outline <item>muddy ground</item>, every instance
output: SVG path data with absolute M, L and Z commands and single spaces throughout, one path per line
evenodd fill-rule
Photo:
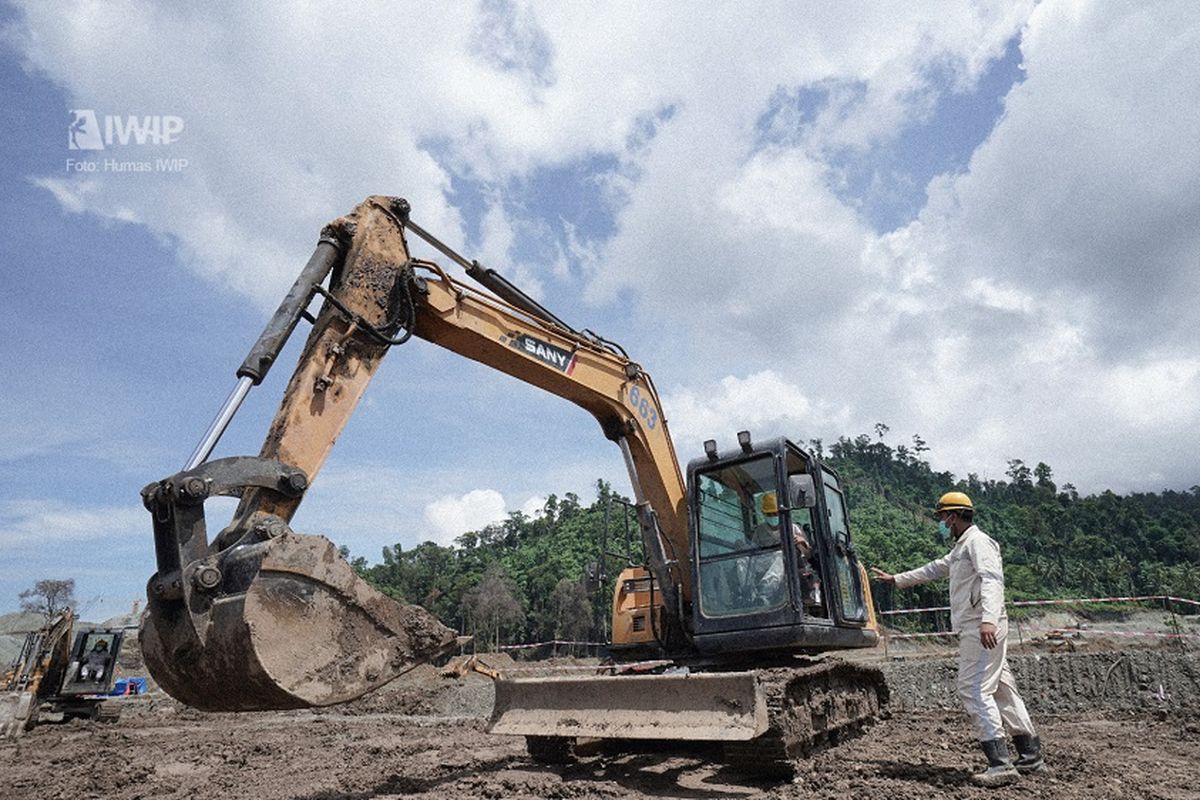
M 1110 653 L 1015 656 L 1013 663 L 1040 724 L 1050 768 L 1011 787 L 987 792 L 969 785 L 969 773 L 981 762 L 966 719 L 943 688 L 952 678 L 952 663 L 929 657 L 885 663 L 895 695 L 891 715 L 856 738 L 805 761 L 795 782 L 781 784 L 736 774 L 721 766 L 716 752 L 702 748 L 649 749 L 616 755 L 592 751 L 569 767 L 543 767 L 526 757 L 522 740 L 487 734 L 484 716 L 491 708 L 492 684 L 484 677 L 444 678 L 433 667 L 421 667 L 372 697 L 329 711 L 215 715 L 192 711 L 158 695 L 124 701 L 121 720 L 110 724 L 79 721 L 38 727 L 16 742 L 0 742 L 0 797 L 13 799 L 92 798 L 309 798 L 564 798 L 875 797 L 1200 798 L 1200 657 L 1193 653 L 1124 650 Z

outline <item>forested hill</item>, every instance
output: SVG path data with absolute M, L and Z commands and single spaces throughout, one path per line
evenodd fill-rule
M 930 508 L 942 492 L 957 488 L 970 494 L 977 508 L 976 523 L 1002 545 L 1009 599 L 1165 593 L 1200 599 L 1200 488 L 1120 496 L 1111 492 L 1081 497 L 1070 483 L 1056 485 L 1051 467 L 1042 462 L 1031 468 L 1019 460 L 1008 461 L 1005 480 L 997 481 L 933 472 L 925 458 L 928 448 L 918 436 L 907 446 L 890 447 L 883 440 L 888 428 L 878 425 L 875 436 L 844 437 L 829 445 L 813 439 L 808 446 L 840 473 L 848 489 L 852 535 L 864 563 L 893 571 L 914 567 L 945 552 L 946 545 L 938 541 Z M 575 494 L 549 498 L 542 512 L 533 518 L 516 511 L 505 522 L 463 534 L 451 548 L 427 542 L 407 551 L 398 546 L 383 548 L 382 563 L 371 565 L 362 557 L 352 559 L 356 569 L 391 596 L 428 607 L 448 623 L 492 642 L 543 641 L 554 638 L 594 640 L 605 635 L 612 581 L 624 560 L 610 557 L 602 570 L 600 547 L 609 518 L 608 552 L 624 551 L 624 505 L 605 483 L 597 482 L 597 497 L 586 506 Z M 930 605 L 944 599 L 944 588 L 937 584 L 878 599 L 884 604 Z
M 1110 491 L 1082 498 L 1071 483 L 1056 484 L 1051 467 L 1043 462 L 1031 467 L 1020 460 L 1008 461 L 1004 480 L 981 480 L 972 473 L 961 479 L 948 472 L 933 472 L 923 457 L 928 448 L 918 436 L 911 446 L 890 447 L 880 440 L 887 427 L 877 426 L 878 437 L 843 438 L 827 448 L 815 440 L 808 445 L 837 469 L 849 487 L 852 533 L 862 560 L 890 571 L 911 568 L 945 552 L 946 547 L 937 540 L 931 508 L 942 493 L 956 488 L 969 494 L 977 508 L 976 524 L 1000 543 L 1005 566 L 1008 599 L 1025 599 L 1165 593 L 1200 599 L 1200 485 L 1185 491 L 1118 495 Z M 943 587 L 934 586 L 908 590 L 911 603 L 925 605 L 945 596 Z

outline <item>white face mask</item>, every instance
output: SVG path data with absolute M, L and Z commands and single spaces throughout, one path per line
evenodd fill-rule
M 940 538 L 943 543 L 948 543 L 951 537 L 951 531 L 944 520 L 939 520 L 937 530 Z

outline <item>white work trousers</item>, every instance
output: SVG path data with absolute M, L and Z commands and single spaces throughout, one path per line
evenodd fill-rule
M 960 634 L 957 691 L 967 711 L 976 725 L 980 741 L 987 741 L 1004 738 L 1006 729 L 1010 734 L 1036 735 L 1035 730 L 1024 703 L 1017 690 L 1014 677 L 1006 659 L 1007 621 L 1003 619 L 997 626 L 997 645 L 990 649 L 984 648 L 980 641 L 978 627 L 972 626 L 964 629 Z

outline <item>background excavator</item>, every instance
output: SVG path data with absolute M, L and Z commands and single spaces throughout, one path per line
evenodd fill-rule
M 124 634 L 122 629 L 88 628 L 76 631 L 76 616 L 71 608 L 65 608 L 54 615 L 40 629 L 28 633 L 18 655 L 0 679 L 0 738 L 16 738 L 42 721 L 63 721 L 75 717 L 115 720 L 119 712 L 106 699 L 113 687 Z
M 356 698 L 456 646 L 455 634 L 418 606 L 401 606 L 359 578 L 326 538 L 295 533 L 288 523 L 387 350 L 416 336 L 534 385 L 588 410 L 623 454 L 630 478 L 646 562 L 619 575 L 613 599 L 614 674 L 498 681 L 492 731 L 526 736 L 531 754 L 546 761 L 568 757 L 576 738 L 720 741 L 730 761 L 786 773 L 792 759 L 874 718 L 888 693 L 879 670 L 836 659 L 809 657 L 832 650 L 871 647 L 879 640 L 867 580 L 852 547 L 843 487 L 836 472 L 784 437 L 759 441 L 740 431 L 736 446 L 720 450 L 712 439 L 682 473 L 651 376 L 616 344 L 588 330 L 574 329 L 498 274 L 462 257 L 415 223 L 404 199 L 373 196 L 323 230 L 315 252 L 237 373 L 239 381 L 181 472 L 145 487 L 142 498 L 153 519 L 158 572 L 148 582 L 149 607 L 140 633 L 147 666 L 167 693 L 199 709 L 227 711 L 277 709 L 333 704 Z M 208 458 L 251 387 L 260 383 L 302 317 L 313 326 L 259 457 Z M 202 505 L 213 494 L 241 497 L 232 522 L 209 542 Z M 411 257 L 405 235 L 412 232 L 462 268 L 482 289 L 453 279 L 435 262 Z M 306 309 L 317 294 L 325 299 L 315 319 Z

